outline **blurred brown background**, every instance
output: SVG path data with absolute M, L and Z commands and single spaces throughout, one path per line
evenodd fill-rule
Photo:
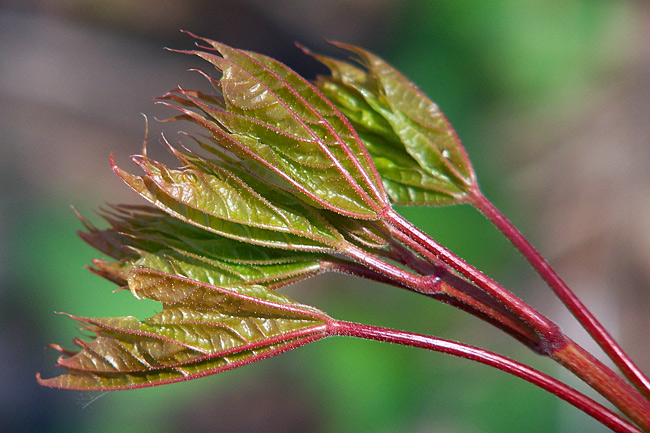
M 515 221 L 615 335 L 646 372 L 650 372 L 649 326 L 650 288 L 650 3 L 642 1 L 468 0 L 449 2 L 381 0 L 112 1 L 108 0 L 26 0 L 0 2 L 0 356 L 0 431 L 133 432 L 324 432 L 361 431 L 386 432 L 531 432 L 606 431 L 580 412 L 519 380 L 471 363 L 421 351 L 342 338 L 324 341 L 255 365 L 197 381 L 158 388 L 98 395 L 38 388 L 33 374 L 54 375 L 55 352 L 42 349 L 49 342 L 68 344 L 78 333 L 74 324 L 53 310 L 88 316 L 150 315 L 154 312 L 82 269 L 96 255 L 73 234 L 80 227 L 69 205 L 98 222 L 92 212 L 106 202 L 133 202 L 138 199 L 109 171 L 108 156 L 113 151 L 119 164 L 128 168 L 128 156 L 139 151 L 146 127 L 141 112 L 151 119 L 168 115 L 151 100 L 178 85 L 205 88 L 205 83 L 186 69 L 205 66 L 197 59 L 165 51 L 161 48 L 190 48 L 192 42 L 180 29 L 276 57 L 310 78 L 325 71 L 294 47 L 294 40 L 322 53 L 339 54 L 325 43 L 326 38 L 358 44 L 386 58 L 422 87 L 445 111 L 465 143 L 487 195 Z M 469 342 L 512 356 L 571 381 L 566 374 L 488 327 L 460 313 L 417 296 L 338 276 L 323 276 L 287 291 L 296 299 L 316 305 L 335 317 L 402 328 Z M 569 334 L 584 342 L 584 334 L 524 262 L 493 229 L 469 208 L 401 209 L 403 213 L 453 249 L 561 323 Z M 173 141 L 177 126 L 151 123 L 149 139 L 152 150 L 162 129 Z

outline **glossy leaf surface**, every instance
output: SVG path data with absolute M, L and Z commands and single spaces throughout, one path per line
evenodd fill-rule
M 142 176 L 132 175 L 114 165 L 114 170 L 129 186 L 154 205 L 175 217 L 208 231 L 234 239 L 265 246 L 310 251 L 333 251 L 341 238 L 340 234 L 313 210 L 304 205 L 300 200 L 278 190 L 271 189 L 251 177 L 246 180 L 254 185 L 245 182 L 223 166 L 214 165 L 212 172 L 208 173 L 187 162 L 184 170 L 173 170 L 144 156 L 133 159 L 146 173 Z M 267 192 L 267 196 L 260 195 L 259 190 Z
M 324 56 L 314 56 L 332 70 L 332 77 L 320 77 L 318 86 L 350 120 L 370 152 L 384 183 L 385 188 L 394 203 L 408 205 L 426 205 L 459 203 L 463 201 L 475 183 L 475 175 L 465 151 L 452 127 L 437 106 L 430 100 L 411 82 L 399 72 L 380 58 L 355 46 L 336 43 L 339 47 L 349 50 L 359 57 L 364 68 Z
M 220 81 L 210 79 L 220 92 L 222 98 L 207 97 L 200 93 L 180 91 L 166 97 L 169 104 L 180 110 L 185 118 L 193 121 L 211 132 L 215 144 L 234 153 L 243 159 L 254 160 L 272 170 L 296 190 L 324 208 L 355 218 L 377 219 L 378 213 L 388 205 L 381 181 L 366 149 L 349 122 L 315 86 L 278 61 L 259 54 L 235 49 L 214 41 L 204 39 L 219 55 L 204 51 L 189 51 L 213 64 L 222 74 Z
M 75 340 L 82 350 L 75 353 L 54 346 L 69 356 L 59 358 L 58 366 L 68 370 L 67 374 L 49 379 L 38 379 L 42 385 L 59 388 L 90 390 L 111 390 L 144 387 L 191 379 L 233 368 L 271 356 L 326 336 L 325 329 L 329 317 L 314 308 L 299 304 L 284 296 L 260 286 L 250 286 L 232 290 L 217 287 L 174 275 L 148 270 L 137 270 L 130 273 L 128 279 L 129 288 L 136 297 L 152 299 L 163 303 L 163 311 L 143 322 L 131 316 L 116 318 L 88 318 L 72 317 L 97 336 L 89 341 Z

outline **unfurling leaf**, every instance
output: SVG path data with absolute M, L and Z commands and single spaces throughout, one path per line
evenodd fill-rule
M 184 170 L 174 170 L 141 155 L 133 160 L 146 172 L 143 176 L 132 175 L 113 165 L 115 171 L 129 186 L 154 205 L 175 217 L 208 231 L 234 239 L 265 246 L 308 251 L 333 251 L 341 240 L 341 235 L 316 212 L 294 197 L 282 191 L 268 188 L 260 181 L 250 177 L 245 181 L 223 166 L 213 164 L 210 172 L 186 162 Z M 266 191 L 267 196 L 261 195 L 260 190 Z
M 148 157 L 145 151 L 132 159 L 144 173 L 136 176 L 118 167 L 111 158 L 112 169 L 122 180 L 151 204 L 146 206 L 114 206 L 103 213 L 110 227 L 101 231 L 82 219 L 86 229 L 80 236 L 92 246 L 116 261 L 94 260 L 92 271 L 131 291 L 135 297 L 155 300 L 163 304 L 162 312 L 144 321 L 132 317 L 98 318 L 71 317 L 95 335 L 90 341 L 74 340 L 81 350 L 75 353 L 53 345 L 65 355 L 57 364 L 68 371 L 66 375 L 38 381 L 50 387 L 105 390 L 138 388 L 185 380 L 230 369 L 282 352 L 326 336 L 329 317 L 318 310 L 294 302 L 273 290 L 326 271 L 342 272 L 391 283 L 391 279 L 356 262 L 362 249 L 390 256 L 388 230 L 381 218 L 390 206 L 381 178 L 363 143 L 344 115 L 313 85 L 274 59 L 205 40 L 221 54 L 190 51 L 214 64 L 224 75 L 218 80 L 209 79 L 217 91 L 217 96 L 179 89 L 164 96 L 161 102 L 182 111 L 175 119 L 190 120 L 208 131 L 207 135 L 190 136 L 210 157 L 201 156 L 187 149 L 168 148 L 181 164 L 174 170 Z
M 465 200 L 476 182 L 474 173 L 466 153 L 455 132 L 436 104 L 431 101 L 411 82 L 399 72 L 380 58 L 360 48 L 351 45 L 334 43 L 338 46 L 354 53 L 361 59 L 363 69 L 350 63 L 318 55 L 314 56 L 331 69 L 332 76 L 319 78 L 317 85 L 330 100 L 346 115 L 361 137 L 373 159 L 382 178 L 386 191 L 394 203 L 406 205 L 430 205 L 459 203 Z
M 72 317 L 97 336 L 89 341 L 75 340 L 81 350 L 75 353 L 56 347 L 69 357 L 59 358 L 58 366 L 67 369 L 67 374 L 49 379 L 38 379 L 42 385 L 58 388 L 89 390 L 112 390 L 138 388 L 192 379 L 238 367 L 294 348 L 327 336 L 326 327 L 329 317 L 317 309 L 296 303 L 287 297 L 260 286 L 250 286 L 231 290 L 166 273 L 144 269 L 132 271 L 128 277 L 128 286 L 135 296 L 155 300 L 163 303 L 163 311 L 144 321 L 131 317 L 93 319 Z
M 255 284 L 275 288 L 315 275 L 323 271 L 322 264 L 328 257 L 322 254 L 269 248 L 237 241 L 203 230 L 169 215 L 155 208 L 144 206 L 115 206 L 113 212 L 103 215 L 112 227 L 101 231 L 82 219 L 88 231 L 79 233 L 89 244 L 121 262 L 117 263 L 95 260 L 93 271 L 120 285 L 125 285 L 129 272 L 136 269 L 145 268 L 176 274 L 209 284 L 227 288 Z
M 281 178 L 298 194 L 306 197 L 317 206 L 351 217 L 365 219 L 377 219 L 388 203 L 381 181 L 368 152 L 349 122 L 315 86 L 278 61 L 262 55 L 232 48 L 214 41 L 202 39 L 221 55 L 204 51 L 187 51 L 212 63 L 223 74 L 220 80 L 209 79 L 221 94 L 221 98 L 180 90 L 165 97 L 164 103 L 172 106 L 184 113 L 181 117 L 192 121 L 211 132 L 215 144 L 243 159 L 256 161 Z

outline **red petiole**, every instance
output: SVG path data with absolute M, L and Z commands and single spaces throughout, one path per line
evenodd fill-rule
M 333 321 L 328 324 L 328 335 L 335 335 L 348 336 L 393 343 L 440 352 L 475 361 L 498 369 L 523 379 L 559 397 L 591 416 L 617 433 L 641 433 L 641 431 L 608 409 L 572 388 L 541 372 L 504 356 L 472 346 L 429 336 L 374 326 L 342 321 Z
M 478 210 L 502 232 L 529 262 L 575 317 L 625 375 L 646 397 L 650 399 L 650 381 L 596 318 L 572 291 L 551 266 L 512 223 L 476 188 L 471 196 L 470 203 Z

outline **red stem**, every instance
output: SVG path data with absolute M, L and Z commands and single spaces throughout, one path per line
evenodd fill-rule
M 535 351 L 539 350 L 539 338 L 534 329 L 524 323 L 503 306 L 467 281 L 449 272 L 441 276 L 437 286 L 431 288 L 436 290 L 425 291 L 412 287 L 419 282 L 428 283 L 432 277 L 416 276 L 404 272 L 388 274 L 376 270 L 368 265 L 342 260 L 338 261 L 333 259 L 321 262 L 322 271 L 331 271 L 344 273 L 398 287 L 424 295 L 455 307 L 491 324 L 502 330 Z M 358 261 L 362 253 L 358 252 Z M 406 274 L 409 279 L 404 280 Z
M 495 299 L 501 303 L 536 330 L 541 340 L 539 350 L 544 354 L 548 354 L 561 347 L 565 344 L 565 338 L 557 325 L 483 273 L 438 243 L 402 217 L 392 209 L 385 213 L 384 220 L 388 225 L 396 229 L 395 236 L 403 235 L 400 240 L 411 241 L 408 245 L 424 257 L 432 261 L 441 260 L 469 279 Z
M 525 325 L 530 329 L 530 325 L 525 324 L 515 315 L 501 303 L 485 292 L 467 280 L 460 277 L 445 263 L 439 260 L 433 255 L 431 263 L 416 255 L 404 245 L 396 241 L 404 242 L 407 244 L 412 243 L 411 239 L 400 232 L 391 227 L 389 233 L 395 243 L 391 247 L 397 261 L 421 274 L 430 275 L 437 275 L 440 279 L 440 291 L 461 301 L 469 305 L 472 305 L 480 309 L 485 309 L 499 312 L 499 318 L 508 318 L 511 320 L 515 319 L 520 325 Z M 538 343 L 540 339 L 536 339 Z
M 629 357 L 604 327 L 572 291 L 551 266 L 510 221 L 478 190 L 474 190 L 470 203 L 482 213 L 499 229 L 522 254 L 545 281 L 585 329 L 594 339 L 604 351 L 646 398 L 650 399 L 650 380 Z
M 472 360 L 498 369 L 523 379 L 559 397 L 597 420 L 617 433 L 641 433 L 641 431 L 608 409 L 572 388 L 541 372 L 518 362 L 492 352 L 472 346 L 424 335 L 368 325 L 341 321 L 333 321 L 328 324 L 328 331 L 330 335 L 336 335 L 349 336 L 399 344 L 412 347 L 417 347 L 444 353 Z
M 650 433 L 650 404 L 636 389 L 593 356 L 574 342 L 569 340 L 567 345 L 551 354 L 551 358 L 555 360 L 578 376 L 607 399 L 612 402 L 627 415 L 640 427 Z
M 425 294 L 441 294 L 440 285 L 441 279 L 437 274 L 427 275 L 418 275 L 401 268 L 384 260 L 380 257 L 369 253 L 362 249 L 350 243 L 346 243 L 339 246 L 339 251 L 352 259 L 376 272 L 402 284 L 417 292 Z
M 539 352 L 552 358 L 566 367 L 610 401 L 623 412 L 638 423 L 644 430 L 650 433 L 650 406 L 645 398 L 604 365 L 588 354 L 564 335 L 556 324 L 535 310 L 487 276 L 436 242 L 392 210 L 385 214 L 385 222 L 395 227 L 395 236 L 401 232 L 402 237 L 414 250 L 432 261 L 440 259 L 471 280 L 535 329 L 540 338 Z M 559 361 L 563 354 L 569 353 L 572 346 L 578 347 L 585 355 L 580 358 L 566 357 Z M 616 390 L 611 390 L 614 385 Z
M 402 233 L 389 226 L 388 235 L 390 239 L 390 248 L 386 256 L 423 275 L 435 274 L 441 277 L 440 289 L 446 298 L 436 297 L 436 298 L 471 314 L 501 329 L 536 351 L 540 350 L 539 346 L 540 340 L 534 329 L 529 325 L 525 323 L 502 304 L 467 280 L 459 276 L 446 264 L 439 260 L 427 261 L 406 246 L 403 242 L 409 243 Z

